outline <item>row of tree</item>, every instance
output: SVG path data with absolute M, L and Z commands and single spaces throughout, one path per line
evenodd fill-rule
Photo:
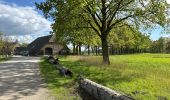
M 165 38 L 162 37 L 157 40 L 152 42 L 151 48 L 151 52 L 154 53 L 170 53 L 170 38 L 166 37 L 168 38 L 163 37 Z
M 109 46 L 113 46 L 114 48 L 123 49 L 123 50 L 128 49 L 132 52 L 134 47 L 137 50 L 142 50 L 140 49 L 146 46 L 142 45 L 134 45 L 136 44 L 140 44 L 140 39 L 146 39 L 144 38 L 140 38 L 144 36 L 142 35 L 139 39 L 135 37 L 138 36 L 138 32 L 141 28 L 145 29 L 153 27 L 156 25 L 160 25 L 164 28 L 168 26 L 168 24 L 169 4 L 167 4 L 166 0 L 46 0 L 40 3 L 36 3 L 37 8 L 43 11 L 45 17 L 53 20 L 54 22 L 52 25 L 53 32 L 55 33 L 58 40 L 68 43 L 69 42 L 73 43 L 75 47 L 74 50 L 77 52 L 81 51 L 81 45 L 83 44 L 89 46 L 89 45 L 94 46 L 101 46 L 102 50 L 103 62 L 105 64 L 110 64 L 109 57 Z M 134 39 L 139 41 L 131 41 L 131 37 L 132 36 L 128 36 L 134 34 Z M 126 30 L 126 32 L 123 31 Z
M 0 55 L 7 57 L 12 54 L 14 50 L 17 43 L 17 41 L 13 42 L 12 41 L 9 37 L 4 37 L 2 33 L 0 33 Z
M 112 55 L 130 54 L 139 53 L 170 53 L 170 38 L 168 37 L 161 37 L 157 40 L 154 41 L 149 38 L 150 36 L 147 34 L 139 34 L 138 37 L 132 38 L 132 37 L 130 38 L 131 35 L 127 35 L 129 36 L 123 35 L 119 35 L 116 40 L 112 41 L 109 41 L 109 54 Z M 101 55 L 102 53 L 102 51 L 101 44 L 96 45 L 92 45 L 88 44 L 88 45 L 83 44 L 79 45 L 80 44 L 76 45 L 74 43 L 73 48 L 73 50 L 72 51 L 74 55 Z M 82 47 L 84 48 L 82 52 Z M 123 36 L 127 36 L 125 37 Z
M 125 27 L 115 33 L 111 33 L 109 36 L 108 41 L 108 48 L 109 54 L 115 55 L 116 54 L 126 54 L 135 53 L 146 52 L 150 52 L 150 49 L 152 42 L 149 37 L 151 36 L 148 34 L 144 34 L 134 29 L 133 30 L 129 29 L 126 27 Z M 89 40 L 93 42 L 82 42 L 84 41 L 78 42 L 73 44 L 73 54 L 79 55 L 83 54 L 90 55 L 91 52 L 94 55 L 101 55 L 102 53 L 102 45 L 99 39 L 95 38 L 92 38 Z M 82 52 L 82 47 L 85 48 L 85 51 Z

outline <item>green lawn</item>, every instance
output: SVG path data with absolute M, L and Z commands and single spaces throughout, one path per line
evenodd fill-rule
M 9 60 L 11 57 L 5 58 L 4 56 L 0 55 L 0 62 L 3 61 Z
M 134 55 L 120 55 L 112 56 L 110 57 L 111 63 L 111 65 L 107 66 L 101 64 L 101 57 L 97 56 L 87 56 L 81 57 L 73 56 L 69 56 L 61 59 L 61 63 L 65 66 L 71 69 L 75 74 L 73 79 L 69 78 L 64 78 L 58 75 L 54 68 L 50 66 L 47 62 L 41 62 L 41 66 L 42 73 L 44 76 L 46 80 L 49 85 L 49 88 L 51 88 L 55 95 L 62 98 L 66 98 L 70 100 L 70 98 L 74 98 L 74 100 L 77 96 L 75 89 L 76 85 L 75 80 L 77 75 L 80 74 L 96 82 L 104 85 L 118 91 L 126 94 L 133 97 L 133 98 L 141 100 L 163 100 L 170 99 L 170 55 L 168 54 L 138 54 Z
M 74 78 L 64 77 L 58 74 L 60 73 L 50 64 L 45 60 L 43 58 L 42 61 L 40 63 L 41 74 L 44 79 L 45 80 L 47 84 L 49 89 L 52 91 L 52 95 L 54 95 L 55 96 L 57 100 L 79 100 L 79 97 L 77 92 L 76 89 L 77 84 L 74 79 L 76 78 Z

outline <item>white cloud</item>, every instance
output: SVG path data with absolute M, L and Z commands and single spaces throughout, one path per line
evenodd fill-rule
M 20 44 L 21 43 L 29 43 L 34 39 L 33 36 L 29 35 L 18 35 L 20 36 L 10 35 L 12 36 L 7 36 L 10 40 L 14 42 L 14 41 L 18 40 Z
M 34 7 L 23 7 L 15 5 L 16 4 L 11 5 L 6 3 L 0 2 L 0 32 L 1 32 L 5 33 L 3 34 L 8 36 L 13 35 L 11 36 L 19 35 L 23 35 L 19 37 L 23 37 L 23 40 L 27 38 L 22 36 L 29 36 L 31 34 L 36 34 L 41 32 L 42 33 L 48 31 L 50 31 L 50 21 L 47 20 L 39 14 L 38 13 L 35 9 Z
M 167 0 L 167 3 L 170 4 L 170 0 Z

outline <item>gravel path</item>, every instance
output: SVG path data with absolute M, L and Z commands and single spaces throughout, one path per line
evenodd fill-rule
M 46 87 L 40 76 L 39 72 L 39 68 L 38 63 L 40 58 L 36 57 L 14 57 L 13 59 L 2 63 L 0 63 L 0 100 L 55 100 L 49 95 L 49 91 L 46 88 Z

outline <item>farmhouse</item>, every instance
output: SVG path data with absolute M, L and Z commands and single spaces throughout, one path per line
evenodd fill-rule
M 53 35 L 50 35 L 46 36 L 40 37 L 36 39 L 31 43 L 28 45 L 27 50 L 29 55 L 35 55 L 33 56 L 40 55 L 46 55 L 61 54 L 69 54 L 69 48 L 65 45 L 59 44 L 61 43 L 57 43 L 54 41 L 54 37 Z
M 23 55 L 21 54 L 27 50 L 27 47 L 16 47 L 14 51 L 14 54 L 17 55 Z

